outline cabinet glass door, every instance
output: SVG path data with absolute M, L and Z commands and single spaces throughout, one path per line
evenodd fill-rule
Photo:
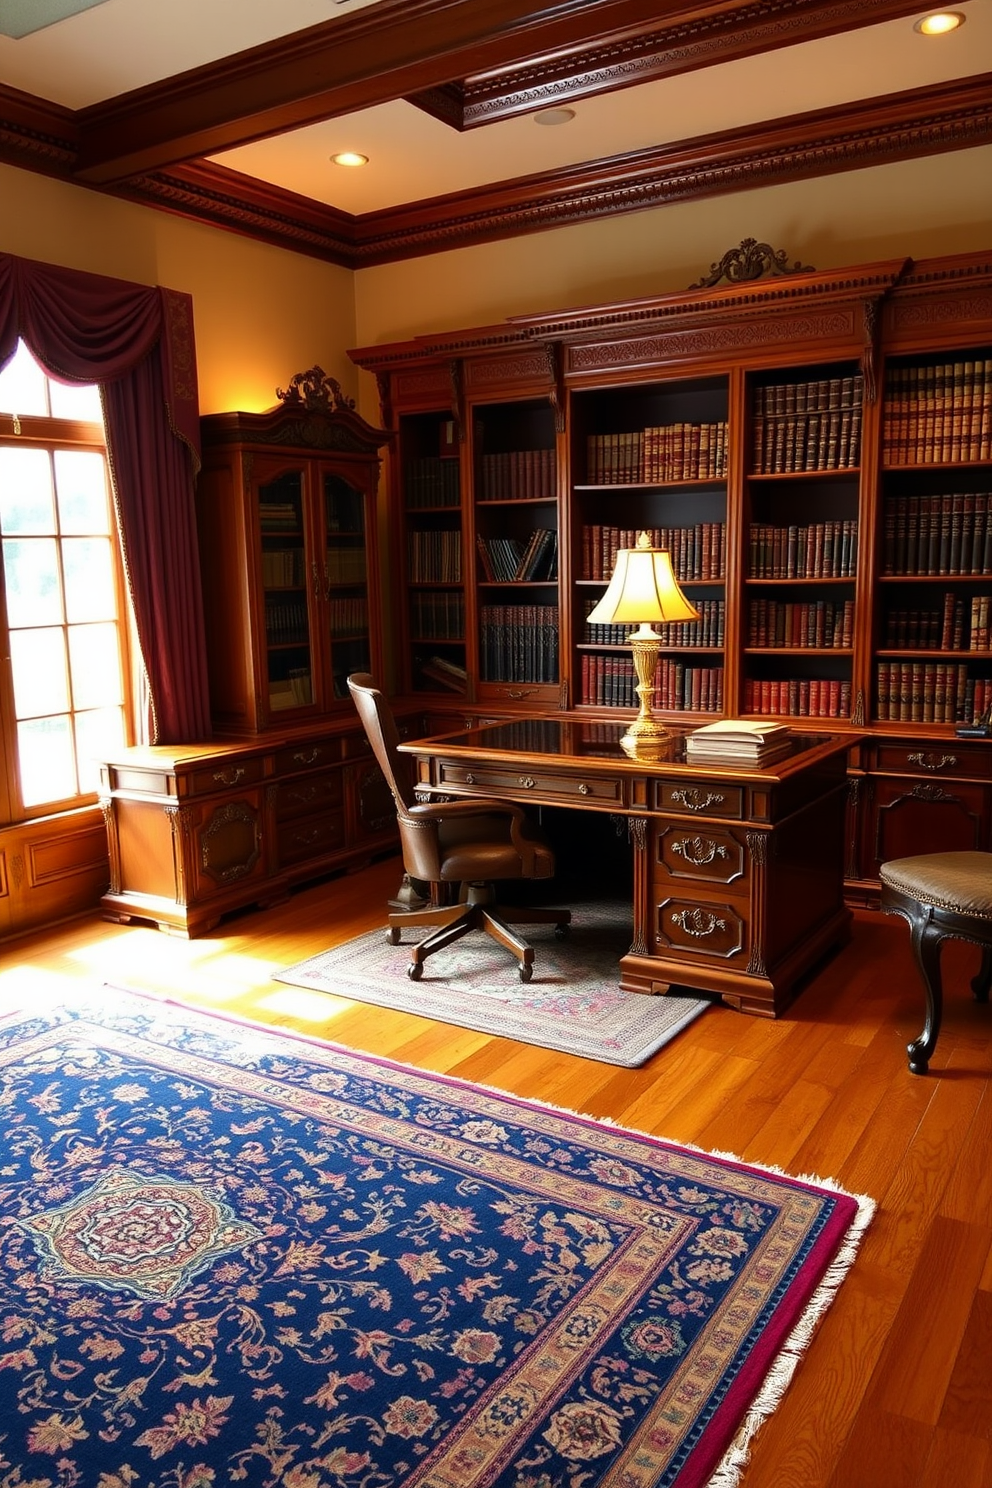
M 325 555 L 322 583 L 328 651 L 331 659 L 332 694 L 335 699 L 347 698 L 347 678 L 350 672 L 371 670 L 371 662 L 365 498 L 363 493 L 339 476 L 325 472 L 323 476 L 323 500 Z
M 313 700 L 312 681 L 313 672 L 311 634 L 308 607 L 304 512 L 304 471 L 290 468 L 257 486 L 265 640 L 265 662 L 269 709 L 274 713 L 310 704 Z

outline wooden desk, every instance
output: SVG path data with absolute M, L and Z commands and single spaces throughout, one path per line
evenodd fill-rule
M 400 745 L 417 758 L 417 786 L 452 795 L 489 796 L 626 816 L 634 858 L 632 945 L 620 963 L 620 986 L 628 990 L 654 994 L 676 984 L 715 993 L 736 1009 L 768 1017 L 778 1016 L 795 995 L 796 983 L 826 952 L 848 939 L 851 916 L 843 901 L 846 756 L 853 737 L 796 733 L 791 754 L 763 769 L 685 763 L 683 733 L 674 733 L 665 759 L 645 761 L 628 758 L 618 746 L 621 727 L 563 714 L 553 719 L 521 719 Z

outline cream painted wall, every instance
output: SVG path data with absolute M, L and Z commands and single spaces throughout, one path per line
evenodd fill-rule
M 901 256 L 920 257 L 992 249 L 992 148 L 987 147 L 680 204 L 359 271 L 356 275 L 356 310 L 359 345 L 367 346 L 437 330 L 498 323 L 508 316 L 681 290 L 698 280 L 723 253 L 747 236 L 786 250 L 789 259 L 825 269 Z M 374 417 L 374 386 L 363 376 L 364 414 Z
M 352 272 L 182 219 L 167 213 L 122 202 L 99 193 L 0 165 L 0 251 L 130 280 L 185 291 L 193 296 L 201 411 L 260 410 L 276 404 L 276 387 L 284 387 L 294 374 L 318 364 L 354 396 L 358 388 L 357 373 L 345 350 L 356 343 Z

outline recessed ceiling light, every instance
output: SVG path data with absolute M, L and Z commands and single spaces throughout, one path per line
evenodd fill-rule
M 929 14 L 917 21 L 914 25 L 914 30 L 926 36 L 942 35 L 958 29 L 965 21 L 966 17 L 961 12 L 941 12 Z
M 533 116 L 536 123 L 548 126 L 562 125 L 571 121 L 575 116 L 575 110 L 567 107 L 557 107 L 543 110 Z
M 350 151 L 345 151 L 334 154 L 330 157 L 332 162 L 341 166 L 356 167 L 362 166 L 368 163 L 369 157 L 361 153 Z

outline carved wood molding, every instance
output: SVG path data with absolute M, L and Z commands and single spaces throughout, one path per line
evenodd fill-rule
M 988 75 L 766 123 L 745 131 L 726 131 L 677 145 L 631 153 L 385 211 L 354 216 L 201 159 L 131 178 L 107 189 L 113 194 L 352 269 L 709 196 L 992 143 L 992 78 Z M 71 180 L 76 151 L 69 111 L 30 109 L 13 90 L 0 88 L 0 160 Z

